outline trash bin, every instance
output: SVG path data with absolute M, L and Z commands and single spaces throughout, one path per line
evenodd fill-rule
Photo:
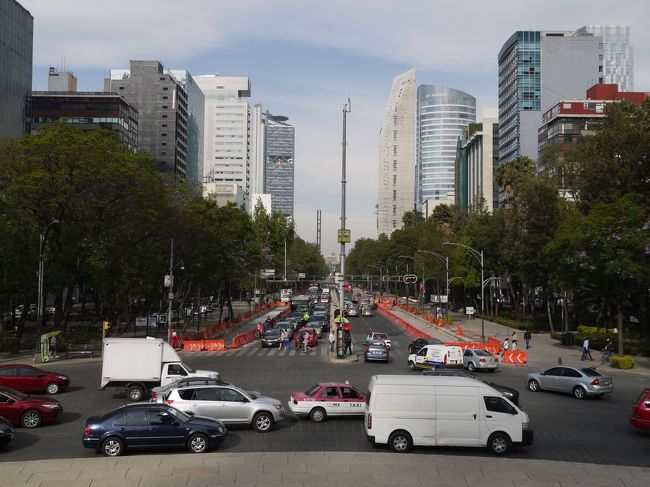
M 562 344 L 564 345 L 571 346 L 575 345 L 575 338 L 573 333 L 569 332 L 565 332 L 562 338 Z

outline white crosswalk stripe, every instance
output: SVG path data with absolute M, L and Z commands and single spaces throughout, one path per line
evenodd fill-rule
M 327 357 L 330 352 L 328 346 L 319 346 L 308 350 L 306 354 L 300 349 L 293 348 L 280 350 L 277 348 L 259 348 L 251 343 L 240 348 L 234 349 L 227 349 L 223 351 L 204 351 L 194 353 L 194 355 L 209 356 L 221 356 L 252 357 L 252 356 L 261 357 L 266 356 L 271 357 L 276 356 L 283 357 L 287 355 L 291 357 L 298 356 L 316 356 Z

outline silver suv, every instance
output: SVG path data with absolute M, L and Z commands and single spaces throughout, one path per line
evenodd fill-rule
M 285 418 L 285 411 L 280 401 L 276 399 L 263 396 L 255 392 L 249 392 L 232 385 L 205 385 L 174 388 L 163 398 L 164 402 L 190 414 L 217 419 L 226 424 L 250 424 L 257 432 L 267 432 L 273 429 L 276 423 Z

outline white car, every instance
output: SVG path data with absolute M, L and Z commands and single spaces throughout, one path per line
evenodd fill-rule
M 389 350 L 391 347 L 391 341 L 386 332 L 375 332 L 371 331 L 366 338 L 366 342 L 373 340 L 381 341 L 385 342 L 386 345 Z

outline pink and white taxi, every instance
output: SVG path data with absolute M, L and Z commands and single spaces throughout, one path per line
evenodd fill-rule
M 308 417 L 315 423 L 323 422 L 328 416 L 364 416 L 366 408 L 366 395 L 347 383 L 324 382 L 315 385 L 304 392 L 292 392 L 287 405 L 293 414 L 302 417 Z

